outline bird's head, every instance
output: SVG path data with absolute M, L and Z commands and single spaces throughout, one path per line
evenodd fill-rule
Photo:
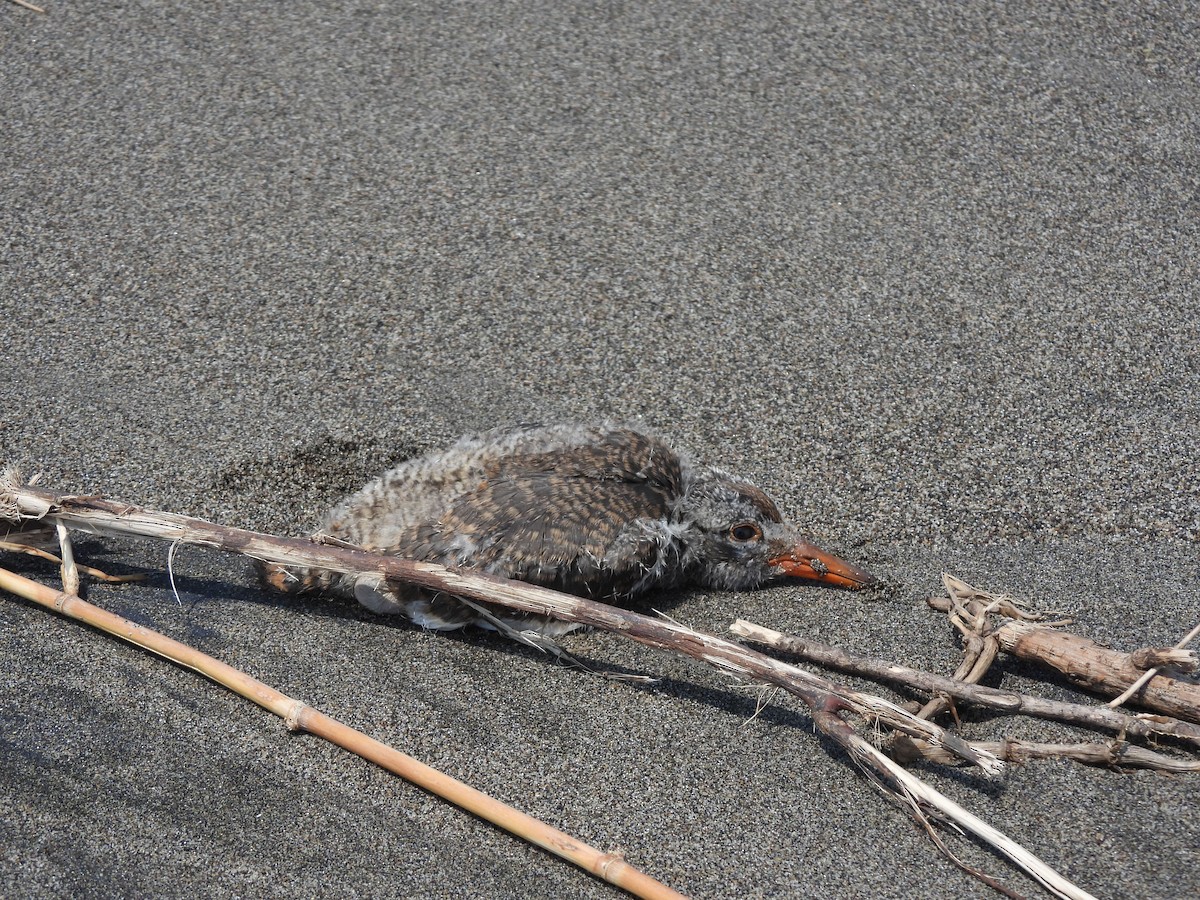
M 875 580 L 869 573 L 815 546 L 784 520 L 770 498 L 756 486 L 711 469 L 695 479 L 677 505 L 672 518 L 683 533 L 685 561 L 697 582 L 708 587 L 726 590 L 749 589 L 781 576 L 793 576 L 859 590 Z

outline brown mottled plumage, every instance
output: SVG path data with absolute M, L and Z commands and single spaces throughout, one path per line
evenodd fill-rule
M 325 519 L 321 532 L 352 544 L 404 557 L 479 570 L 601 600 L 621 603 L 652 589 L 692 583 L 723 589 L 745 589 L 788 574 L 856 588 L 871 582 L 870 575 L 805 542 L 761 490 L 718 469 L 699 465 L 653 436 L 629 428 L 604 425 L 526 426 L 466 436 L 446 450 L 404 462 L 341 502 Z M 376 582 L 315 570 L 267 568 L 262 573 L 270 585 L 288 591 L 323 589 L 350 595 L 377 612 L 401 613 L 424 627 L 451 630 L 468 624 L 555 636 L 576 626 L 474 604 L 405 585 L 391 585 L 381 592 Z

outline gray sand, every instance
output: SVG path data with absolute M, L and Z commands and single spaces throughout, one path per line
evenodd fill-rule
M 1200 329 L 1195 290 L 1200 232 L 1200 44 L 1190 12 L 1018 4 L 968 11 L 955 4 L 456 4 L 434 10 L 401 4 L 50 3 L 45 16 L 1 5 L 0 326 L 0 451 L 49 485 L 291 534 L 307 533 L 330 502 L 391 463 L 472 429 L 511 422 L 603 417 L 645 422 L 701 456 L 758 480 L 826 545 L 884 576 L 888 586 L 867 596 L 794 585 L 740 595 L 690 593 L 661 601 L 682 622 L 720 632 L 738 615 L 940 672 L 954 668 L 956 640 L 922 604 L 943 571 L 1077 615 L 1081 628 L 1119 647 L 1171 643 L 1195 623 L 1198 603 Z M 431 635 L 330 600 L 295 601 L 257 591 L 245 561 L 187 548 L 175 559 L 182 607 L 159 575 L 143 586 L 91 589 L 92 600 L 193 644 L 636 865 L 694 896 L 995 897 L 951 865 L 813 729 L 797 704 L 781 698 L 751 721 L 758 695 L 700 668 L 596 633 L 572 637 L 569 647 L 590 660 L 663 675 L 654 689 L 602 683 L 486 634 Z M 275 719 L 194 675 L 18 601 L 1 601 L 0 621 L 0 881 L 7 896 L 616 896 L 616 891 L 315 738 L 289 735 Z M 1200 892 L 1197 779 L 1043 763 L 1017 769 L 1000 785 L 928 769 L 929 779 L 1101 897 L 1186 897 Z M 92 538 L 80 552 L 110 569 L 165 568 L 164 546 Z M 1087 738 L 1053 724 L 968 715 L 964 735 Z M 985 851 L 960 840 L 959 853 L 1026 892 L 1036 888 Z M 1004 663 L 991 683 L 1032 688 L 1030 669 Z

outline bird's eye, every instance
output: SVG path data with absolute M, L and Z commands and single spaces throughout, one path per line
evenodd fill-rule
M 745 522 L 733 525 L 729 531 L 729 535 L 732 540 L 739 542 L 749 542 L 761 538 L 762 534 L 761 529 L 754 523 Z

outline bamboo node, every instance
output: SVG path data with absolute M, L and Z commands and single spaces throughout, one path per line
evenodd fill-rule
M 297 699 L 284 717 L 284 726 L 291 732 L 300 732 L 305 730 L 301 718 L 310 707 L 304 702 Z
M 618 869 L 627 865 L 623 852 L 618 851 L 614 851 L 605 854 L 598 859 L 595 868 L 595 872 L 601 879 L 612 881 L 612 870 Z

